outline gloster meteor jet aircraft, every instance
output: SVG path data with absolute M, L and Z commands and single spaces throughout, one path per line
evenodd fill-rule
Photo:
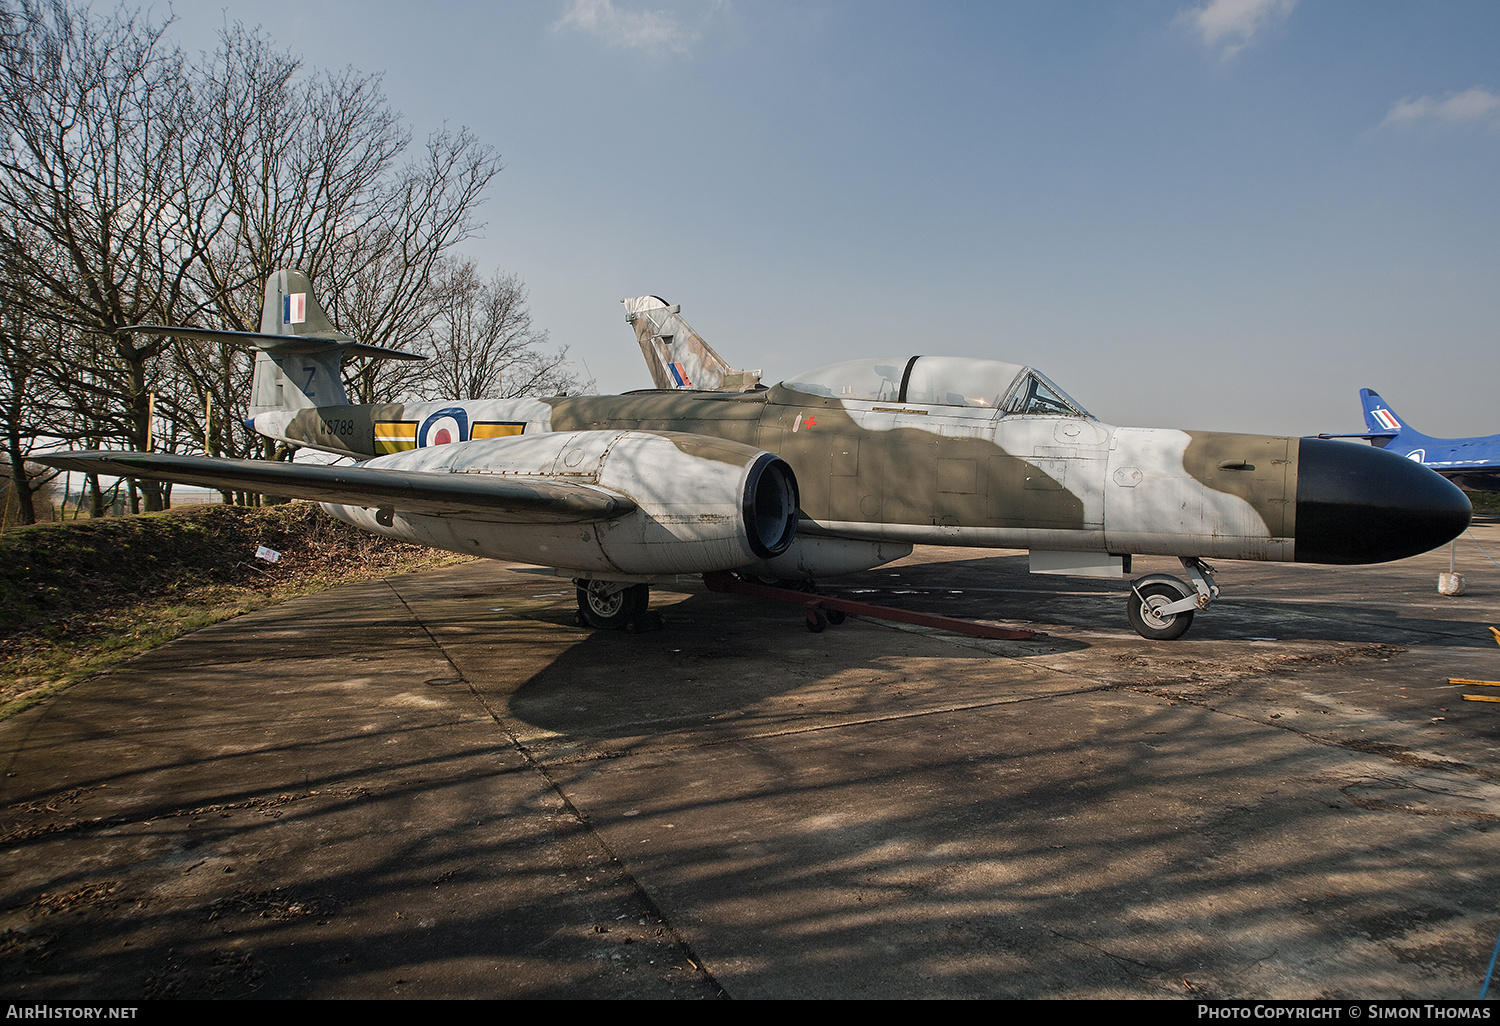
M 1029 549 L 1033 572 L 1120 577 L 1129 571 L 1132 554 L 1179 556 L 1188 580 L 1155 574 L 1136 579 L 1126 601 L 1129 621 L 1145 638 L 1177 638 L 1219 592 L 1206 558 L 1345 564 L 1380 562 L 1422 553 L 1456 536 L 1469 524 L 1470 506 L 1462 491 L 1422 465 L 1378 449 L 1329 440 L 1112 426 L 1098 421 L 1038 370 L 1000 361 L 924 355 L 850 361 L 819 368 L 767 388 L 741 378 L 745 391 L 654 390 L 611 396 L 348 405 L 339 374 L 345 357 L 409 358 L 409 354 L 360 345 L 333 328 L 302 273 L 287 270 L 268 280 L 260 334 L 143 325 L 137 330 L 240 343 L 257 349 L 251 426 L 268 438 L 358 459 L 351 467 L 121 452 L 66 452 L 41 459 L 51 466 L 318 500 L 332 516 L 380 534 L 463 553 L 552 567 L 576 580 L 582 620 L 597 628 L 624 628 L 645 612 L 649 583 L 678 575 L 723 572 L 808 581 L 875 567 L 908 554 L 914 544 Z M 649 328 L 657 352 L 673 357 L 667 319 Z M 636 319 L 666 304 L 626 301 Z

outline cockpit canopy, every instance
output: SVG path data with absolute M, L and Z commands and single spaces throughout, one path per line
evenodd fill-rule
M 917 356 L 905 360 L 869 359 L 831 364 L 782 383 L 789 389 L 813 395 L 865 401 L 996 409 L 1005 415 L 1037 415 L 1091 418 L 1090 414 L 1042 374 L 1029 367 L 998 361 L 959 357 Z

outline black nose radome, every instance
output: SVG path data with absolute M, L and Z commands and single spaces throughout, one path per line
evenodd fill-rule
M 1377 448 L 1336 441 L 1304 438 L 1300 440 L 1296 493 L 1295 554 L 1296 562 L 1342 564 L 1374 563 L 1403 558 L 1431 550 L 1457 536 L 1468 526 L 1472 510 L 1462 490 L 1423 465 Z

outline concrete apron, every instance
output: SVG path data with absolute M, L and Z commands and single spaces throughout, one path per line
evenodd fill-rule
M 990 642 L 856 621 L 809 636 L 797 608 L 708 594 L 695 584 L 652 594 L 668 628 L 655 634 L 589 633 L 574 626 L 571 583 L 486 562 L 337 590 L 220 624 L 164 647 L 2 724 L 0 988 L 10 997 L 1044 997 L 1474 997 L 1495 938 L 1496 706 L 1462 702 L 1446 677 L 1500 678 L 1500 651 L 1482 628 L 1500 596 L 1500 570 L 1470 566 L 1465 597 L 1435 595 L 1448 550 L 1378 569 L 1226 565 L 1226 597 L 1179 643 L 1149 644 L 1123 628 L 1123 584 L 1029 577 L 1023 556 L 931 549 L 844 583 L 863 597 L 951 615 L 1033 617 L 1050 636 L 1033 642 Z

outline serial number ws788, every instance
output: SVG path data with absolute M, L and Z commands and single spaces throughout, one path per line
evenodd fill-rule
M 320 419 L 319 424 L 319 430 L 320 434 L 339 437 L 351 437 L 355 435 L 357 430 L 357 422 L 353 419 Z

